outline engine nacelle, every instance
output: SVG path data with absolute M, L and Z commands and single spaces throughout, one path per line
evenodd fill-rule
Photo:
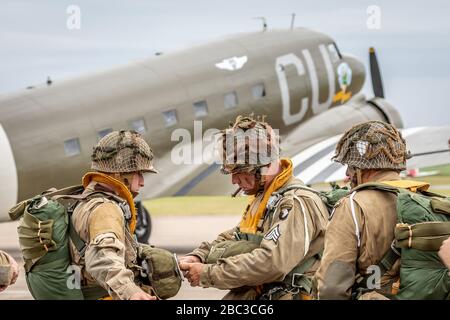
M 291 146 L 295 149 L 302 149 L 319 142 L 332 136 L 338 135 L 343 133 L 353 125 L 370 120 L 378 120 L 390 123 L 398 128 L 402 128 L 403 124 L 399 113 L 389 104 L 384 99 L 376 98 L 367 101 L 363 94 L 354 96 L 347 104 L 334 107 L 329 110 L 315 116 L 311 118 L 304 123 L 300 124 L 284 142 L 284 149 L 289 150 Z M 297 145 L 297 147 L 292 146 Z
M 384 119 L 383 121 L 387 122 L 391 124 L 395 127 L 399 129 L 403 128 L 403 122 L 399 113 L 395 108 L 384 99 L 377 97 L 375 97 L 367 101 L 367 104 L 369 104 L 373 106 L 383 115 Z
M 0 182 L 0 222 L 9 221 L 8 211 L 12 206 L 16 204 L 18 195 L 18 182 L 16 166 L 12 150 L 7 136 L 1 124 L 0 125 Z

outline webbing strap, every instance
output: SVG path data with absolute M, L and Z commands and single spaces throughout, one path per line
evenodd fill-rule
M 313 266 L 316 261 L 320 260 L 320 254 L 316 254 L 316 255 L 310 257 L 302 262 L 291 271 L 288 275 L 292 273 L 298 273 L 303 274 L 309 270 Z
M 406 224 L 397 224 L 395 232 L 396 239 L 399 240 L 407 239 L 410 237 L 424 237 L 446 235 L 450 235 L 450 221 L 444 222 L 446 221 L 433 221 L 429 222 L 423 222 L 410 225 Z
M 350 202 L 352 218 L 354 222 L 355 226 L 355 233 L 357 240 L 357 247 L 359 248 L 361 244 L 360 234 L 359 225 L 356 216 L 355 208 L 354 203 L 354 197 L 356 193 L 356 191 L 353 191 L 350 197 Z
M 426 222 L 409 225 L 407 224 L 397 224 L 395 231 L 395 237 L 399 247 L 406 248 L 411 248 L 428 251 L 438 251 L 444 240 L 446 240 L 450 235 L 450 221 L 444 222 Z
M 62 199 L 66 199 L 81 200 L 85 200 L 90 198 L 94 198 L 100 196 L 105 196 L 106 198 L 110 198 L 115 200 L 117 202 L 121 203 L 125 201 L 125 200 L 116 195 L 115 195 L 111 193 L 100 191 L 95 191 L 90 193 L 74 194 L 73 195 L 61 194 L 60 194 L 52 196 L 50 197 L 55 200 Z
M 395 187 L 394 186 L 385 184 L 386 183 L 368 182 L 370 183 L 366 183 L 359 185 L 351 190 L 351 192 L 358 191 L 365 189 L 367 189 L 385 191 L 397 194 L 399 193 L 399 188 Z
M 47 191 L 42 193 L 42 195 L 48 198 L 59 197 L 57 196 L 64 195 L 74 195 L 79 194 L 83 192 L 84 188 L 82 185 L 75 185 L 77 186 L 72 186 L 57 190 L 53 189 L 51 189 Z
M 382 258 L 378 264 L 377 264 L 380 269 L 381 276 L 382 275 L 384 275 L 387 271 L 391 270 L 395 263 L 400 257 L 399 252 L 393 249 L 392 245 L 391 247 Z
M 450 215 L 450 199 L 432 199 L 430 202 L 431 207 L 434 212 L 443 214 L 448 215 Z
M 308 293 L 311 293 L 312 289 L 312 278 L 303 274 L 310 270 L 317 260 L 320 260 L 321 254 L 319 253 L 305 260 L 298 265 L 284 278 L 283 283 L 289 288 L 298 288 L 302 289 Z
M 87 247 L 87 245 L 81 238 L 78 233 L 75 229 L 71 220 L 71 216 L 69 216 L 69 234 L 72 241 L 78 252 L 81 257 L 84 257 L 84 254 Z
M 411 238 L 411 242 L 409 239 L 398 241 L 398 246 L 402 248 L 411 248 L 424 251 L 438 251 L 443 242 L 444 241 L 449 238 L 449 234 L 445 236 L 429 237 L 419 237 Z
M 100 286 L 94 286 L 92 287 L 82 287 L 81 289 L 85 300 L 96 300 L 107 297 L 109 294 L 107 290 Z
M 274 193 L 282 195 L 287 192 L 294 189 L 299 189 L 309 191 L 314 193 L 318 195 L 320 195 L 320 192 L 317 191 L 302 184 L 291 184 L 281 188 L 274 192 Z
M 396 249 L 394 249 L 394 241 L 391 246 L 388 250 L 383 256 L 381 260 L 376 265 L 380 271 L 380 276 L 385 275 L 388 271 L 392 269 L 392 268 L 396 262 L 400 257 L 400 252 Z M 357 275 L 355 283 L 352 289 L 353 293 L 353 297 L 356 298 L 364 292 L 369 290 L 368 287 L 368 279 L 373 276 L 370 274 L 362 275 Z M 403 259 L 402 262 L 403 265 Z
M 309 250 L 310 243 L 310 239 L 308 227 L 308 223 L 306 214 L 307 214 L 305 207 L 301 199 L 295 195 L 294 194 L 294 199 L 300 204 L 303 217 L 304 221 L 304 230 L 305 234 L 304 245 L 304 252 L 303 257 L 305 257 Z

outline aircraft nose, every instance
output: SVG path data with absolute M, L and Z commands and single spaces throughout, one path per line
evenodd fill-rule
M 362 88 L 364 84 L 365 78 L 365 68 L 362 62 L 359 61 L 359 60 L 352 56 L 346 55 L 344 55 L 342 60 L 348 65 L 352 72 L 352 78 L 351 83 L 350 83 L 348 88 L 351 92 L 355 93 L 359 92 Z

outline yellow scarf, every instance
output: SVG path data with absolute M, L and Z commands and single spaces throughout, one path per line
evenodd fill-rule
M 130 209 L 131 215 L 131 219 L 129 223 L 130 232 L 133 234 L 136 228 L 137 216 L 133 197 L 131 193 L 127 187 L 120 181 L 108 175 L 98 172 L 88 172 L 83 176 L 82 181 L 83 187 L 87 187 L 91 181 L 96 181 L 94 182 L 103 183 L 112 186 L 117 192 L 118 196 L 124 199 L 128 202 Z
M 393 181 L 382 181 L 381 183 L 389 185 L 394 187 L 407 189 L 411 191 L 412 192 L 422 191 L 426 191 L 430 188 L 430 184 L 426 182 L 407 180 L 395 180 Z
M 293 173 L 292 163 L 291 160 L 283 158 L 284 159 L 280 159 L 280 165 L 282 169 L 281 173 L 277 175 L 268 188 L 265 192 L 263 197 L 261 201 L 255 214 L 251 214 L 250 210 L 252 209 L 251 203 L 257 199 L 253 196 L 250 200 L 250 204 L 244 214 L 240 223 L 240 232 L 246 233 L 255 234 L 257 230 L 259 222 L 263 215 L 265 211 L 268 200 L 273 192 L 277 190 L 281 187 L 292 177 Z

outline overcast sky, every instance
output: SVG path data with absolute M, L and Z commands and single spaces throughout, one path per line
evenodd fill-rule
M 150 56 L 157 52 L 166 52 L 216 39 L 235 33 L 261 30 L 261 22 L 252 18 L 262 16 L 267 18 L 269 29 L 290 27 L 291 13 L 296 13 L 296 26 L 302 26 L 326 33 L 334 38 L 342 52 L 355 55 L 367 65 L 368 47 L 375 45 L 383 74 L 386 98 L 399 110 L 407 126 L 436 125 L 450 125 L 450 105 L 448 95 L 450 91 L 450 0 L 413 1 L 349 0 L 341 1 L 263 0 L 157 0 L 96 1 L 92 0 L 0 0 L 0 94 L 21 89 L 28 86 L 45 82 L 48 75 L 54 80 L 86 74 Z M 81 15 L 81 29 L 67 29 L 68 14 L 66 9 L 71 5 L 79 6 Z M 366 22 L 370 18 L 367 10 L 370 5 L 377 5 L 381 11 L 380 29 L 369 29 Z M 370 81 L 366 81 L 364 92 L 372 96 Z

